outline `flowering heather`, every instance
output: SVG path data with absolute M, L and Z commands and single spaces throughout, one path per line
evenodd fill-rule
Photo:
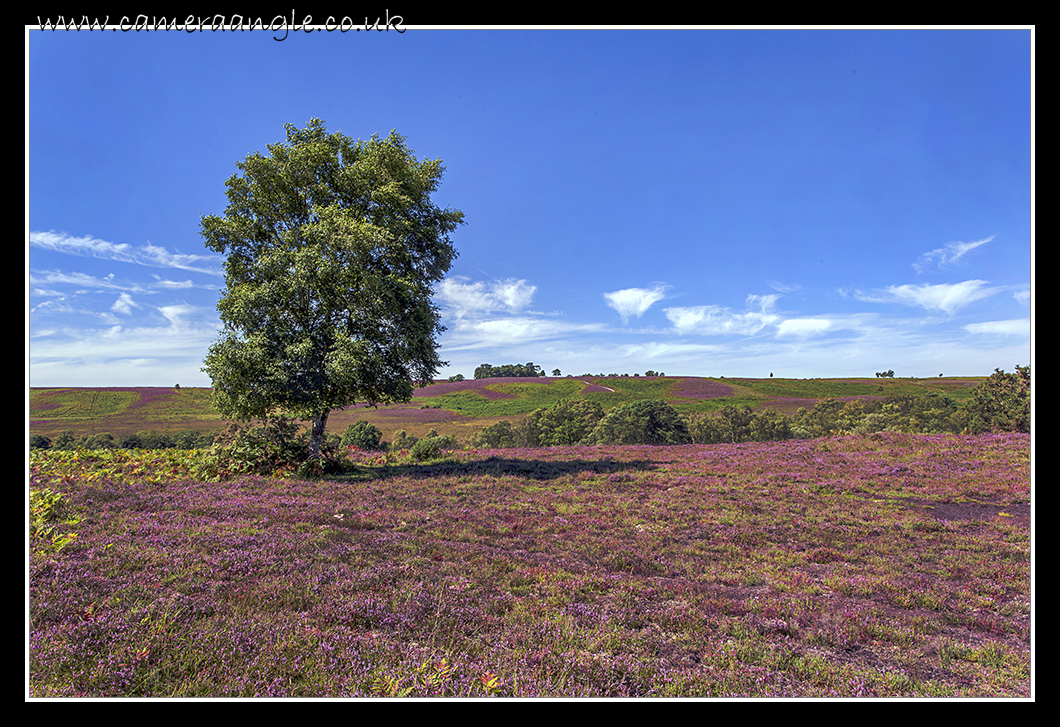
M 676 398 L 693 399 L 709 399 L 729 397 L 733 395 L 733 387 L 703 378 L 682 378 L 671 391 L 672 396 Z
M 460 391 L 476 391 L 489 400 L 508 399 L 515 398 L 515 395 L 486 388 L 498 384 L 549 384 L 553 382 L 549 378 L 508 377 L 498 377 L 494 378 L 465 380 L 453 382 L 445 382 L 415 389 L 413 397 L 436 397 Z
M 586 447 L 461 452 L 425 465 L 368 456 L 341 478 L 310 481 L 258 476 L 208 484 L 188 478 L 193 454 L 49 452 L 32 454 L 30 486 L 63 507 L 47 538 L 31 542 L 29 674 L 31 696 L 343 697 L 347 696 L 558 697 L 1030 697 L 1030 444 L 1029 435 L 937 436 L 882 435 L 726 445 Z
M 415 406 L 381 409 L 377 412 L 380 417 L 397 419 L 404 423 L 423 424 L 466 420 L 467 416 L 442 409 L 425 409 Z

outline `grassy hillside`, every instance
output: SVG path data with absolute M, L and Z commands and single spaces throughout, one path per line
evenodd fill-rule
M 916 379 L 720 379 L 693 377 L 604 377 L 546 378 L 505 378 L 443 382 L 417 389 L 410 403 L 371 408 L 360 405 L 334 411 L 329 421 L 329 432 L 340 433 L 351 423 L 364 418 L 379 427 L 387 438 L 399 428 L 419 437 L 433 427 L 441 433 L 464 437 L 505 418 L 516 422 L 537 408 L 552 406 L 568 396 L 598 401 L 605 410 L 643 399 L 663 399 L 683 413 L 711 411 L 730 405 L 769 408 L 791 414 L 800 406 L 810 407 L 823 398 L 878 397 L 940 393 L 961 402 L 984 377 Z M 210 388 L 144 387 L 72 388 L 35 388 L 30 391 L 30 433 L 54 437 L 67 428 L 78 435 L 108 432 L 117 437 L 150 429 L 172 432 L 186 429 L 219 430 L 224 423 L 212 403 Z

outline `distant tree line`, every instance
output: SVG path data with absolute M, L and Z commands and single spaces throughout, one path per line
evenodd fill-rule
M 477 367 L 474 372 L 474 378 L 478 379 L 504 377 L 542 377 L 546 374 L 541 367 L 530 362 L 526 364 L 508 364 L 499 366 L 495 366 L 485 363 Z
M 215 435 L 190 429 L 172 433 L 147 430 L 115 438 L 111 433 L 106 432 L 89 435 L 76 436 L 71 430 L 64 430 L 53 440 L 47 436 L 36 434 L 30 436 L 30 449 L 53 449 L 62 450 L 119 448 L 124 449 L 181 449 L 186 450 L 207 448 L 213 443 Z

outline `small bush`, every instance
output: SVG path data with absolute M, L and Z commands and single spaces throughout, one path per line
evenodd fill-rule
M 208 455 L 200 466 L 197 475 L 204 479 L 217 481 L 248 474 L 272 475 L 282 471 L 293 471 L 304 477 L 311 477 L 330 472 L 342 471 L 346 463 L 339 454 L 337 438 L 325 438 L 321 445 L 320 458 L 310 458 L 308 437 L 295 420 L 279 417 L 269 420 L 261 427 L 249 427 L 232 424 L 215 439 Z
M 503 420 L 495 424 L 489 426 L 472 436 L 469 443 L 473 448 L 482 449 L 492 449 L 515 448 L 522 446 L 521 432 L 509 420 Z
M 348 426 L 345 431 L 341 440 L 341 446 L 345 447 L 354 446 L 364 451 L 380 451 L 384 448 L 382 444 L 382 432 L 375 426 L 364 419 Z
M 61 450 L 66 450 L 73 449 L 76 445 L 77 439 L 72 430 L 63 430 L 54 442 L 54 448 Z
M 428 460 L 436 458 L 440 455 L 442 448 L 442 437 L 427 437 L 417 441 L 411 449 L 411 453 L 414 458 L 419 461 Z
M 415 436 L 407 434 L 405 430 L 399 430 L 394 433 L 394 438 L 390 446 L 390 450 L 394 452 L 399 452 L 403 450 L 411 450 L 418 440 Z
M 208 447 L 212 444 L 213 437 L 202 433 L 196 430 L 184 430 L 176 435 L 173 439 L 173 446 L 182 450 L 190 450 Z

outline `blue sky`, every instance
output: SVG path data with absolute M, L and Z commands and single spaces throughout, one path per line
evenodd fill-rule
M 27 367 L 31 386 L 209 386 L 201 361 L 220 330 L 215 305 L 223 286 L 222 259 L 201 243 L 199 219 L 226 209 L 225 182 L 246 155 L 284 138 L 283 124 L 325 119 L 329 129 L 360 139 L 397 129 L 420 158 L 441 158 L 447 170 L 435 202 L 464 211 L 466 223 L 452 237 L 460 256 L 435 295 L 448 329 L 439 339 L 444 375 L 471 375 L 478 364 L 532 363 L 564 374 L 665 372 L 670 375 L 776 377 L 865 377 L 890 368 L 899 376 L 981 375 L 1031 362 L 1032 200 L 1032 34 L 1030 30 L 795 30 L 431 29 L 407 27 L 404 32 L 291 33 L 281 42 L 267 32 L 28 32 Z

